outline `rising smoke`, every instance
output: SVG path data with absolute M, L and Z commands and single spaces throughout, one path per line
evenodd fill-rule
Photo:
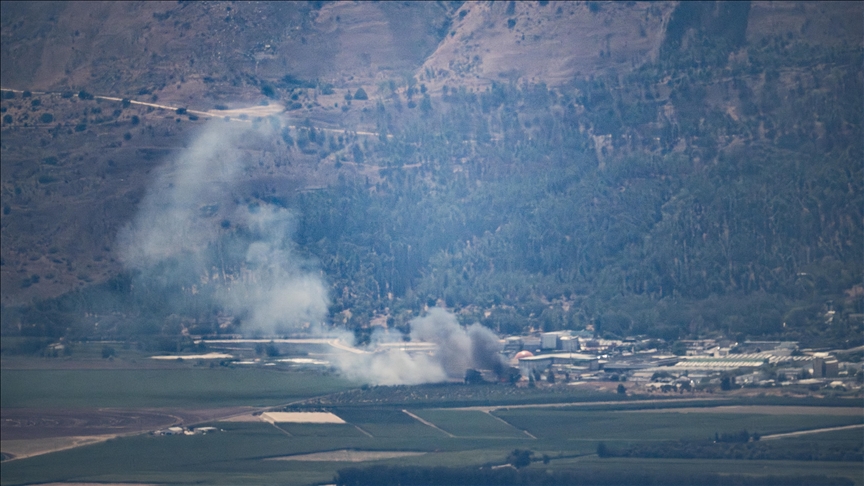
M 124 266 L 137 272 L 138 285 L 159 289 L 166 294 L 164 300 L 170 302 L 178 300 L 177 289 L 182 287 L 181 294 L 194 294 L 195 301 L 208 300 L 202 306 L 216 306 L 224 315 L 242 317 L 242 331 L 247 334 L 269 334 L 289 332 L 318 325 L 326 318 L 328 302 L 326 287 L 317 273 L 292 248 L 293 214 L 286 209 L 265 204 L 243 204 L 238 187 L 248 164 L 239 147 L 244 144 L 267 143 L 275 137 L 272 127 L 262 124 L 211 122 L 195 140 L 173 160 L 159 168 L 134 220 L 118 234 L 118 245 Z
M 241 332 L 248 335 L 271 335 L 305 331 L 323 336 L 328 309 L 327 288 L 318 272 L 294 250 L 292 240 L 294 217 L 287 209 L 259 203 L 243 204 L 238 185 L 248 166 L 239 147 L 254 141 L 265 143 L 277 136 L 268 125 L 209 123 L 188 148 L 158 170 L 134 220 L 118 234 L 118 245 L 124 266 L 138 273 L 136 284 L 162 293 L 162 300 L 169 303 L 184 299 L 179 305 L 188 314 L 189 294 L 202 306 L 216 306 L 225 315 L 242 318 Z M 435 351 L 413 352 L 392 345 L 401 342 L 402 336 L 379 331 L 373 334 L 372 348 L 390 350 L 372 352 L 354 349 L 338 355 L 335 363 L 346 377 L 362 382 L 384 385 L 430 383 L 463 378 L 468 368 L 486 369 L 501 373 L 506 365 L 498 353 L 500 347 L 497 337 L 478 323 L 463 329 L 452 314 L 441 308 L 432 308 L 427 315 L 411 321 L 411 341 L 437 344 Z M 341 341 L 351 342 L 351 335 L 343 335 Z
M 339 358 L 338 364 L 344 375 L 353 380 L 381 385 L 414 384 L 440 382 L 450 379 L 463 379 L 468 368 L 493 370 L 500 375 L 507 365 L 498 352 L 500 348 L 499 340 L 492 331 L 476 323 L 466 328 L 462 327 L 453 314 L 437 307 L 429 310 L 428 315 L 411 320 L 411 342 L 427 342 L 436 344 L 437 348 L 431 352 L 413 352 L 396 346 L 384 351 L 360 354 L 346 353 Z M 382 344 L 397 344 L 400 337 L 384 332 L 373 333 L 372 348 L 385 348 Z

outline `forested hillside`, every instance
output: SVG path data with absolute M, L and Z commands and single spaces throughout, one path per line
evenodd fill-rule
M 749 3 L 681 3 L 672 12 L 657 59 L 628 71 L 606 70 L 553 85 L 521 79 L 500 79 L 487 86 L 444 84 L 439 95 L 428 90 L 422 73 L 399 84 L 382 85 L 363 115 L 377 126 L 378 137 L 351 140 L 310 127 L 285 132 L 274 144 L 335 161 L 335 170 L 353 168 L 325 187 L 299 191 L 277 183 L 257 185 L 235 200 L 252 211 L 261 206 L 286 208 L 296 215 L 292 249 L 303 257 L 303 267 L 320 273 L 329 287 L 329 323 L 363 334 L 375 317 L 401 329 L 429 305 L 452 308 L 465 323 L 479 322 L 504 334 L 535 330 L 590 329 L 600 336 L 651 336 L 668 340 L 713 336 L 800 340 L 807 346 L 847 347 L 864 344 L 864 136 L 864 78 L 861 43 L 809 43 L 805 37 L 773 34 L 748 42 Z M 212 299 L 223 287 L 193 274 L 142 286 L 140 270 L 124 270 L 113 279 L 55 298 L 3 309 L 3 334 L 46 338 L 110 335 L 131 338 L 178 335 L 184 328 L 194 334 L 243 331 L 244 315 L 229 315 Z M 242 274 L 244 254 L 229 251 L 250 237 L 250 229 L 225 218 L 217 237 L 204 251 L 220 255 L 223 274 Z M 156 274 L 171 272 L 169 260 Z
M 451 89 L 434 111 L 407 122 L 394 140 L 379 143 L 368 159 L 389 168 L 375 185 L 342 187 L 301 197 L 296 205 L 304 216 L 297 239 L 334 275 L 334 312 L 349 308 L 358 325 L 385 308 L 415 310 L 438 299 L 503 332 L 518 332 L 527 326 L 549 330 L 594 325 L 597 333 L 614 335 L 645 334 L 672 338 L 716 332 L 806 340 L 859 339 L 862 307 L 862 177 L 860 48 L 814 49 L 780 40 L 746 48 L 732 63 L 719 62 L 730 49 L 711 45 L 679 51 L 624 78 L 602 77 L 553 91 L 542 85 L 496 85 L 481 94 Z M 837 311 L 829 324 L 824 317 L 828 310 Z

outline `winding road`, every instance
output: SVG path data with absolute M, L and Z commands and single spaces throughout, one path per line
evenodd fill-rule
M 254 118 L 283 115 L 286 111 L 283 105 L 278 104 L 258 105 L 249 107 L 221 110 L 201 111 L 187 108 L 134 100 L 102 95 L 92 95 L 94 99 L 116 102 L 122 102 L 127 101 L 131 104 L 176 112 L 180 109 L 186 109 L 185 113 L 201 117 L 229 119 L 229 121 L 251 123 Z M 316 127 L 311 127 L 321 131 L 340 134 L 349 133 L 356 135 L 372 137 L 379 137 L 380 133 L 365 131 L 352 131 L 344 129 L 339 129 Z M 34 95 L 60 95 L 63 93 L 46 91 L 28 91 Z M 10 92 L 22 94 L 26 91 L 0 87 L 0 92 Z M 290 129 L 295 130 L 300 127 L 293 125 L 286 125 Z M 387 138 L 392 138 L 393 134 L 386 134 Z M 80 98 L 79 94 L 72 95 Z

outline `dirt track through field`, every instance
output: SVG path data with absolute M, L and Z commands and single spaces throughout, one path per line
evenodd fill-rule
M 514 428 L 521 431 L 524 434 L 532 439 L 537 439 L 537 437 L 532 434 L 525 429 L 521 429 L 508 422 L 500 417 L 494 415 L 490 412 L 487 411 L 486 414 L 494 419 L 503 423 L 510 427 Z
M 371 461 L 395 458 L 418 456 L 426 454 L 426 452 L 394 451 L 366 451 L 344 450 L 321 452 L 278 457 L 264 459 L 270 461 L 274 460 L 281 461 L 304 461 L 327 462 L 358 462 Z
M 760 440 L 772 440 L 805 435 L 852 429 L 860 428 L 864 428 L 864 424 L 858 424 L 854 425 L 817 429 L 814 429 L 785 433 L 767 435 L 761 436 Z
M 430 422 L 425 420 L 418 416 L 408 411 L 403 409 L 402 412 L 408 415 L 418 421 L 443 433 L 452 438 L 455 438 L 456 436 L 440 428 L 434 424 Z

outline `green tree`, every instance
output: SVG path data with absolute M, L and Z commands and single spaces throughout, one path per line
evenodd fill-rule
M 609 457 L 609 452 L 608 448 L 604 442 L 599 442 L 597 446 L 596 452 L 599 457 Z
M 508 455 L 507 459 L 507 463 L 518 469 L 529 466 L 532 460 L 534 454 L 532 450 L 527 450 L 515 449 Z

